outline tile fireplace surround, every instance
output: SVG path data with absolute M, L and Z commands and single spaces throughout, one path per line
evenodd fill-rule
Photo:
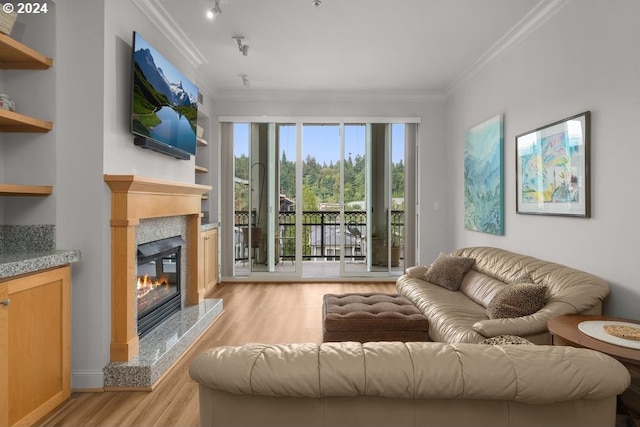
M 203 250 L 200 237 L 201 227 L 201 196 L 212 188 L 208 186 L 162 180 L 132 175 L 105 175 L 104 179 L 111 189 L 111 285 L 112 291 L 110 363 L 105 367 L 105 388 L 152 388 L 161 376 L 202 333 L 222 311 L 222 300 L 204 299 L 204 281 L 197 255 Z M 172 316 L 140 340 L 137 335 L 136 284 L 137 245 L 139 239 L 141 219 L 148 233 L 173 233 L 172 229 L 160 231 L 177 220 L 178 234 L 182 234 L 186 243 L 185 248 L 186 272 L 183 276 L 183 291 L 186 297 L 182 310 Z

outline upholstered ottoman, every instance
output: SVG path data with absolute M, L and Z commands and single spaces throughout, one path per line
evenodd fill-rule
M 428 319 L 406 297 L 396 294 L 368 293 L 351 293 L 347 294 L 325 294 L 323 302 L 323 342 L 350 341 L 364 342 L 377 341 L 428 341 Z

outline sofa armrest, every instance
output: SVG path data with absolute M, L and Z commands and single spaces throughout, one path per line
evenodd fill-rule
M 489 319 L 478 321 L 473 325 L 473 329 L 477 332 L 486 337 L 492 337 L 502 335 L 528 336 L 543 333 L 547 331 L 547 323 L 550 318 L 561 315 L 573 314 L 577 314 L 577 310 L 572 305 L 562 302 L 553 302 L 548 304 L 536 313 L 526 316 L 514 318 L 507 318 Z

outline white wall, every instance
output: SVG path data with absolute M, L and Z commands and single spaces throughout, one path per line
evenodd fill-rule
M 640 278 L 636 266 L 638 255 L 640 199 L 636 193 L 640 180 L 640 146 L 638 139 L 640 132 L 640 26 L 636 23 L 640 13 L 640 2 L 617 0 L 593 2 L 572 1 L 534 33 L 504 55 L 481 70 L 450 93 L 447 109 L 448 158 L 451 199 L 453 237 L 450 248 L 478 245 L 497 246 L 564 264 L 599 275 L 611 284 L 611 294 L 605 305 L 606 314 L 637 318 L 640 304 Z M 588 219 L 515 214 L 515 135 L 585 111 L 592 111 L 591 170 L 592 217 Z M 499 112 L 505 115 L 505 236 L 501 237 L 464 230 L 463 161 L 465 131 Z
M 132 174 L 190 183 L 194 182 L 194 159 L 183 161 L 134 146 L 129 128 L 131 73 L 131 47 L 134 30 L 139 32 L 198 86 L 195 69 L 164 35 L 129 1 L 109 1 L 57 0 L 55 73 L 57 96 L 55 124 L 57 145 L 56 155 L 57 179 L 54 190 L 57 195 L 57 243 L 59 248 L 80 249 L 83 259 L 72 266 L 72 388 L 77 389 L 93 389 L 103 387 L 103 368 L 109 361 L 111 315 L 110 240 L 110 191 L 103 178 L 103 174 Z M 40 37 L 52 37 L 43 30 Z
M 79 389 L 102 387 L 101 370 L 109 359 L 110 321 L 110 301 L 109 192 L 103 180 L 104 110 L 103 94 L 104 66 L 104 1 L 57 0 L 57 47 L 54 59 L 57 91 L 57 116 L 54 124 L 57 134 L 57 153 L 55 160 L 58 169 L 57 180 L 54 190 L 58 194 L 57 213 L 57 244 L 59 248 L 81 250 L 81 261 L 72 265 L 71 293 L 72 299 L 72 388 Z
M 56 143 L 56 126 L 53 130 L 47 133 L 11 133 L 3 135 L 3 151 L 0 160 L 3 177 L 1 182 L 12 184 L 41 185 L 55 185 L 56 173 L 56 163 L 50 160 L 55 157 Z M 15 102 L 17 112 L 46 121 L 55 121 L 56 109 L 55 70 L 8 70 L 0 72 L 0 77 L 3 81 L 4 90 Z M 13 197 L 3 200 L 3 224 L 56 224 L 55 210 L 57 197 L 54 187 L 54 193 L 46 197 Z M 20 15 L 10 36 L 50 58 L 55 54 L 55 37 L 41 37 L 42 33 L 51 34 L 55 32 L 55 5 L 52 4 L 48 14 Z

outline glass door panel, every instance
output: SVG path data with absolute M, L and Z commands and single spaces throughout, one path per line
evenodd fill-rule
M 347 275 L 355 275 L 369 271 L 370 263 L 367 256 L 368 238 L 369 231 L 367 227 L 366 166 L 367 153 L 366 148 L 367 127 L 363 124 L 346 124 L 344 128 L 344 137 L 342 154 L 343 168 L 342 167 L 344 222 L 343 246 L 344 260 L 343 272 Z
M 391 235 L 390 237 L 392 242 L 390 263 L 391 271 L 401 274 L 404 270 L 405 227 L 405 136 L 405 125 L 401 123 L 391 125 L 391 192 Z
M 382 272 L 388 271 L 390 251 L 388 243 L 390 234 L 390 207 L 389 150 L 389 124 L 370 123 L 371 131 L 370 143 L 371 149 L 368 163 L 370 179 L 368 183 L 371 201 L 369 216 L 369 222 L 372 228 L 371 247 L 372 266 L 371 271 Z
M 293 124 L 278 124 L 276 128 L 276 137 L 279 156 L 278 163 L 279 201 L 276 234 L 276 258 L 277 270 L 286 273 L 292 273 L 296 271 L 297 233 L 296 222 L 297 205 L 296 201 L 297 187 L 296 183 L 297 149 L 297 126 Z
M 234 275 L 239 276 L 248 275 L 249 271 L 250 259 L 252 256 L 251 245 L 249 241 L 249 225 L 255 223 L 255 217 L 251 216 L 249 192 L 250 172 L 249 145 L 249 133 L 250 125 L 247 123 L 234 123 L 233 128 L 233 147 L 234 163 L 233 167 L 234 233 L 233 241 L 234 249 Z
M 340 230 L 340 142 L 340 126 L 333 124 L 304 124 L 302 131 L 303 138 L 302 203 L 303 214 L 302 218 L 302 255 L 303 259 L 302 276 L 306 277 L 339 276 L 340 242 L 339 236 Z
M 277 212 L 279 205 L 276 188 L 276 175 L 277 169 L 276 164 L 275 123 L 252 123 L 250 139 L 250 206 L 252 217 L 256 219 L 249 224 L 249 242 L 252 249 L 250 268 L 252 272 L 275 272 L 275 255 L 276 242 L 275 231 L 277 227 Z

